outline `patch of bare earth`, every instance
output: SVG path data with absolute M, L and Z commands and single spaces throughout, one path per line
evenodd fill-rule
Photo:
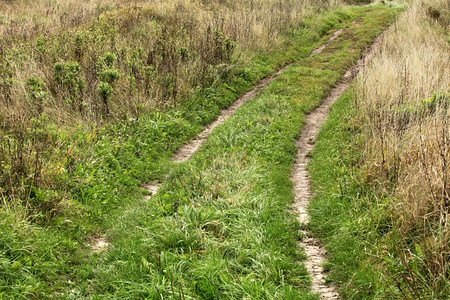
M 146 196 L 149 198 L 156 194 L 158 191 L 161 185 L 162 184 L 156 183 L 148 183 L 141 187 L 150 193 Z
M 349 86 L 351 81 L 364 65 L 366 61 L 371 59 L 375 54 L 381 43 L 383 35 L 382 33 L 374 42 L 366 52 L 362 59 L 360 59 L 356 65 L 347 70 L 341 80 L 331 91 L 329 95 L 318 108 L 306 116 L 306 123 L 297 142 L 298 152 L 293 168 L 291 180 L 294 182 L 295 206 L 298 216 L 298 221 L 302 224 L 302 228 L 306 228 L 309 221 L 309 215 L 307 209 L 311 197 L 310 184 L 306 167 L 309 161 L 309 152 L 313 150 L 317 136 L 329 112 L 330 107 L 344 92 Z M 321 299 L 339 299 L 339 295 L 335 286 L 326 284 L 325 280 L 326 274 L 323 268 L 323 264 L 326 260 L 326 252 L 319 241 L 315 238 L 306 230 L 302 230 L 304 237 L 300 243 L 306 254 L 307 258 L 305 265 L 312 278 L 312 290 L 320 295 Z
M 206 140 L 214 129 L 218 126 L 222 124 L 240 108 L 244 104 L 249 100 L 255 98 L 261 90 L 265 88 L 270 83 L 293 63 L 291 63 L 284 66 L 274 73 L 262 79 L 254 88 L 237 99 L 235 101 L 232 105 L 227 108 L 222 110 L 221 115 L 213 122 L 205 127 L 203 131 L 196 136 L 194 140 L 178 149 L 172 158 L 173 161 L 178 162 L 183 162 L 189 159 L 192 155 L 196 153 L 201 146 Z M 343 30 L 341 29 L 336 31 L 328 41 L 318 48 L 312 51 L 310 57 L 323 51 L 327 45 L 337 38 L 341 34 Z
M 109 244 L 109 242 L 103 237 L 94 237 L 91 242 L 92 248 L 92 252 L 95 253 L 99 253 L 108 250 Z

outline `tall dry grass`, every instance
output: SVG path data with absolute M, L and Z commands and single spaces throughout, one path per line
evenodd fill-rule
M 73 28 L 82 24 L 106 11 L 115 9 L 143 2 L 143 0 L 130 1 L 122 0 L 86 0 L 82 1 L 70 0 L 59 1 L 49 0 L 10 0 L 6 1 L 0 1 L 0 37 L 14 37 L 19 39 L 28 40 L 40 34 L 48 34 L 57 30 Z
M 225 77 L 239 55 L 244 55 L 278 47 L 282 40 L 281 35 L 301 22 L 310 1 L 277 0 L 231 1 L 200 1 L 188 0 L 143 2 L 139 3 L 127 1 L 90 1 L 79 3 L 69 0 L 56 3 L 51 1 L 20 2 L 16 0 L 2 6 L 2 13 L 6 21 L 1 23 L 0 70 L 0 109 L 29 117 L 45 113 L 50 119 L 65 122 L 70 119 L 101 119 L 104 115 L 122 116 L 130 113 L 137 114 L 163 102 L 167 104 L 186 97 L 194 88 L 210 83 L 219 75 Z M 112 61 L 106 65 L 104 61 L 109 54 Z M 105 13 L 103 7 L 109 7 L 113 10 Z
M 449 293 L 448 284 L 450 277 L 450 132 L 449 120 L 450 98 L 450 48 L 448 42 L 449 2 L 444 0 L 411 0 L 407 10 L 385 37 L 381 50 L 358 80 L 356 87 L 357 92 L 356 105 L 364 123 L 365 149 L 363 161 L 366 171 L 367 182 L 374 186 L 380 197 L 389 199 L 389 212 L 392 228 L 386 239 L 388 258 L 385 264 L 397 270 L 393 274 L 399 274 L 403 276 L 388 279 L 396 283 L 399 295 L 404 298 L 413 299 L 436 297 Z

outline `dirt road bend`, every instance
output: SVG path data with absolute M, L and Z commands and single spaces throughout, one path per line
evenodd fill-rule
M 209 136 L 214 129 L 225 122 L 230 117 L 244 104 L 249 100 L 255 98 L 261 90 L 265 88 L 269 84 L 279 75 L 295 62 L 292 62 L 284 66 L 277 71 L 262 79 L 254 88 L 238 98 L 227 108 L 223 110 L 217 119 L 205 127 L 190 143 L 186 144 L 177 150 L 172 158 L 173 162 L 183 162 L 188 160 L 192 155 L 196 153 Z M 309 56 L 310 57 L 319 54 L 334 40 L 342 33 L 343 29 L 339 29 L 333 33 L 333 35 L 323 44 L 319 47 L 313 50 Z M 142 187 L 148 191 L 149 191 L 149 197 L 157 193 L 160 187 L 160 183 L 148 183 Z

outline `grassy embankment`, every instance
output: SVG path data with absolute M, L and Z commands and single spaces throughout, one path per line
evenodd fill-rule
M 448 41 L 449 9 L 447 1 L 411 1 L 407 12 L 401 16 L 396 25 L 385 38 L 379 54 L 358 78 L 353 89 L 340 99 L 334 108 L 318 139 L 310 168 L 311 178 L 315 195 L 309 210 L 312 216 L 311 229 L 323 240 L 330 255 L 329 264 L 331 279 L 339 284 L 343 297 L 360 299 L 381 298 L 422 299 L 448 299 L 450 292 L 449 170 L 448 163 L 450 158 L 449 137 L 449 48 Z
M 232 297 L 242 295 L 266 295 L 281 297 L 298 293 L 293 287 L 306 287 L 306 275 L 299 264 L 287 264 L 276 257 L 282 255 L 288 263 L 301 257 L 296 251 L 294 219 L 283 212 L 288 198 L 276 198 L 274 191 L 288 191 L 288 163 L 292 158 L 294 137 L 301 123 L 301 115 L 293 114 L 316 106 L 342 72 L 360 53 L 359 47 L 365 46 L 392 16 L 392 10 L 363 8 L 332 13 L 317 21 L 305 20 L 306 28 L 291 32 L 291 47 L 254 57 L 249 68 L 232 71 L 228 84 L 220 84 L 166 111 L 147 115 L 88 134 L 82 129 L 70 135 L 49 112 L 46 118 L 41 114 L 31 123 L 32 127 L 2 128 L 9 145 L 2 148 L 5 184 L 2 188 L 2 285 L 2 292 L 11 297 L 46 297 L 60 293 L 75 296 L 97 294 L 136 297 L 178 293 L 179 287 L 184 293 L 204 297 L 216 294 Z M 304 57 L 330 34 L 332 28 L 347 26 L 361 12 L 367 26 L 351 26 L 355 33 L 353 43 L 338 39 L 343 48 L 306 61 L 300 72 L 291 75 L 290 90 L 287 84 L 273 85 L 273 92 L 293 93 L 278 97 L 284 100 L 275 111 L 266 111 L 268 104 L 262 105 L 260 112 L 267 113 L 267 120 L 254 128 L 257 132 L 246 131 L 217 143 L 217 148 L 205 147 L 198 157 L 214 157 L 220 153 L 237 157 L 249 152 L 241 159 L 195 160 L 174 170 L 162 191 L 151 202 L 130 204 L 137 196 L 135 187 L 146 180 L 161 178 L 171 167 L 168 160 L 172 152 L 184 141 L 217 115 L 219 107 L 229 104 L 236 95 L 249 88 L 253 82 L 289 60 Z M 107 236 L 113 242 L 111 251 L 90 258 L 86 248 L 86 235 L 112 227 Z M 41 100 L 54 92 L 43 88 L 42 82 L 26 79 L 24 89 L 31 104 L 37 104 L 35 112 L 45 112 L 47 102 Z M 74 79 L 61 82 L 62 93 L 75 93 L 67 105 L 77 111 L 77 91 L 67 86 L 81 81 L 68 65 L 53 65 L 50 77 L 60 75 Z M 35 158 L 36 165 L 27 165 L 17 178 L 9 164 L 26 161 L 25 157 L 12 155 L 11 148 L 30 146 L 37 151 L 25 151 L 21 153 Z M 233 173 L 241 170 L 243 182 L 227 187 L 221 186 L 210 168 L 212 164 L 219 167 L 231 163 L 230 168 L 224 168 L 224 182 L 230 181 Z M 111 63 L 118 56 L 106 54 L 95 64 L 106 83 L 116 73 Z M 224 200 L 237 199 L 237 206 L 215 211 L 212 199 L 220 196 L 224 205 L 231 204 Z M 228 153 L 224 146 L 235 140 L 238 144 L 248 138 L 249 144 Z M 41 153 L 52 155 L 60 151 L 64 159 L 62 164 L 54 163 Z M 262 176 L 266 167 L 269 161 L 285 167 Z M 267 94 L 254 102 L 277 104 L 275 98 Z M 300 107 L 290 100 L 303 94 L 308 95 Z M 256 133 L 270 131 L 264 147 Z M 296 76 L 304 74 L 305 85 L 298 91 Z M 204 211 L 196 215 L 200 199 L 204 199 Z M 280 119 L 284 114 L 296 122 L 285 124 Z M 241 113 L 245 126 L 255 122 Z M 41 152 L 40 146 L 49 144 L 55 147 Z M 27 143 L 19 143 L 15 138 L 30 137 Z M 277 226 L 259 222 L 270 218 Z M 287 156 L 275 146 L 289 149 Z M 251 250 L 262 242 L 264 247 L 257 251 Z M 3 88 L 7 88 L 13 81 L 3 81 Z M 125 208 L 129 212 L 117 223 Z M 324 59 L 327 55 L 335 58 L 327 63 Z M 265 184 L 272 185 L 273 191 L 265 189 Z M 253 196 L 266 201 L 255 203 Z M 189 189 L 180 182 L 190 182 Z M 288 139 L 280 134 L 289 132 Z M 228 125 L 229 133 L 236 130 Z M 139 211 L 134 205 L 143 205 Z M 245 244 L 243 236 L 249 236 Z M 249 151 L 260 147 L 258 152 Z

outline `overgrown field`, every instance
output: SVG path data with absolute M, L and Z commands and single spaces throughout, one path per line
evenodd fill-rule
M 289 177 L 295 151 L 295 140 L 303 121 L 303 114 L 317 106 L 346 69 L 361 55 L 362 51 L 394 18 L 398 10 L 388 5 L 326 10 L 322 7 L 306 8 L 306 4 L 295 1 L 225 1 L 220 4 L 210 1 L 174 1 L 169 4 L 162 3 L 118 6 L 77 24 L 64 20 L 49 22 L 47 35 L 26 39 L 11 32 L 2 36 L 1 63 L 0 191 L 2 202 L 0 210 L 0 293 L 7 298 L 161 298 L 221 298 L 284 299 L 315 298 L 309 291 L 309 280 L 301 261 L 303 256 L 297 247 L 298 230 L 294 215 L 285 209 L 293 197 Z M 216 130 L 198 154 L 185 164 L 175 165 L 169 161 L 174 151 L 218 115 L 219 111 L 261 78 L 294 59 L 300 61 L 266 89 L 263 95 L 251 101 L 225 124 Z M 149 181 L 164 181 L 162 190 L 146 201 L 136 186 Z M 308 54 L 327 39 L 338 28 L 345 28 L 344 33 L 321 54 L 307 59 Z M 109 251 L 92 254 L 91 240 L 104 235 L 111 243 Z M 62 32 L 54 28 L 59 22 L 66 24 Z
M 426 1 L 414 0 L 385 37 L 381 50 L 356 81 L 353 90 L 343 97 L 335 107 L 319 138 L 310 170 L 316 196 L 311 207 L 313 231 L 324 240 L 330 255 L 331 278 L 340 284 L 342 296 L 350 298 L 448 299 L 450 295 L 450 215 L 450 140 L 449 111 L 450 107 L 449 88 L 450 77 L 449 44 L 449 1 Z

